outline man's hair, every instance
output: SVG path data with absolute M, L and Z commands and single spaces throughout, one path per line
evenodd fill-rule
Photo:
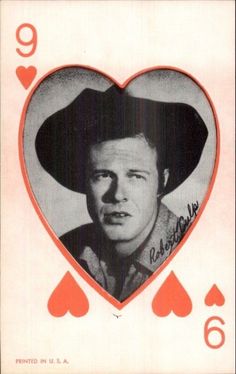
M 157 160 L 156 165 L 158 173 L 158 181 L 159 183 L 158 190 L 160 197 L 163 193 L 164 189 L 164 169 L 162 161 L 156 145 L 150 138 L 147 133 L 141 132 L 137 132 L 137 129 L 134 127 L 126 127 L 122 132 L 118 134 L 114 129 L 110 131 L 101 132 L 101 131 L 97 134 L 92 131 L 87 131 L 85 140 L 86 144 L 86 151 L 87 159 L 88 161 L 90 147 L 97 144 L 112 140 L 119 140 L 129 138 L 138 138 L 142 139 L 147 142 L 150 148 L 156 150 Z

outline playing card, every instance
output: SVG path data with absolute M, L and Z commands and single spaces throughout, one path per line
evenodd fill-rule
M 233 192 L 234 164 L 234 60 L 234 3 L 213 1 L 149 1 L 3 1 L 1 18 L 2 161 L 2 373 L 233 373 L 234 355 L 234 196 Z

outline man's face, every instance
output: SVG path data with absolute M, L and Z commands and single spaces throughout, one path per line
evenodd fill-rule
M 144 240 L 152 228 L 156 217 L 158 206 L 158 200 L 157 198 L 159 177 L 157 167 L 157 153 L 155 149 L 151 148 L 143 137 L 127 138 L 107 141 L 91 146 L 88 159 L 88 179 L 87 204 L 90 215 L 94 222 L 98 224 L 107 238 L 113 241 L 120 242 L 128 242 L 140 237 Z

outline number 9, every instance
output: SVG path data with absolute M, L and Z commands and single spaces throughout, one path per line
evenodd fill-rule
M 37 46 L 37 32 L 34 26 L 28 23 L 24 23 L 19 26 L 16 31 L 16 38 L 18 43 L 24 46 L 28 46 L 32 45 L 32 47 L 31 51 L 23 53 L 19 48 L 16 48 L 17 53 L 21 56 L 24 57 L 28 57 L 34 54 L 35 51 Z M 27 41 L 23 40 L 22 39 L 20 36 L 21 30 L 24 28 L 31 29 L 32 35 L 31 39 Z

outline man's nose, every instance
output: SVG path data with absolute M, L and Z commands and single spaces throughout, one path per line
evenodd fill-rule
M 108 190 L 103 197 L 103 201 L 107 203 L 114 202 L 116 203 L 129 200 L 128 199 L 128 193 L 127 189 L 125 185 L 125 181 L 119 178 L 114 178 Z
M 125 182 L 121 179 L 119 179 L 117 178 L 114 183 L 114 199 L 118 202 L 123 201 L 127 201 L 128 199 L 127 189 L 125 185 Z

